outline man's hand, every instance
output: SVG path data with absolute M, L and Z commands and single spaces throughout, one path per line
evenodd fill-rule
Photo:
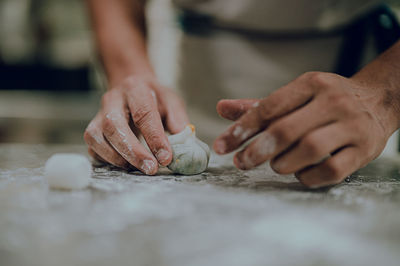
M 103 96 L 101 109 L 88 126 L 84 135 L 85 140 L 89 147 L 89 153 L 94 157 L 120 167 L 128 168 L 131 164 L 146 174 L 155 174 L 158 169 L 158 163 L 164 166 L 169 164 L 172 158 L 172 153 L 170 145 L 164 132 L 163 121 L 167 130 L 173 133 L 177 133 L 183 129 L 189 121 L 182 101 L 173 91 L 158 84 L 147 53 L 145 17 L 145 1 L 139 0 L 87 0 L 99 51 L 100 58 L 103 63 L 110 89 Z M 151 152 L 146 149 L 138 140 L 139 134 L 143 136 Z
M 252 168 L 270 160 L 271 166 L 277 173 L 284 174 L 295 173 L 296 177 L 305 185 L 311 188 L 315 188 L 339 183 L 346 177 L 378 156 L 382 151 L 389 137 L 397 128 L 398 124 L 395 120 L 392 103 L 385 90 L 373 86 L 369 87 L 358 76 L 348 79 L 334 74 L 317 72 L 311 72 L 305 74 L 261 100 L 223 100 L 218 103 L 217 110 L 222 117 L 237 121 L 215 141 L 214 146 L 215 151 L 220 154 L 226 154 L 235 150 L 252 137 L 257 136 L 249 145 L 235 155 L 234 162 L 237 167 L 244 170 Z
M 131 164 L 146 174 L 155 174 L 158 169 L 158 163 L 164 166 L 168 165 L 172 159 L 172 151 L 164 130 L 162 119 L 165 123 L 166 129 L 172 133 L 179 133 L 189 122 L 182 100 L 171 90 L 161 86 L 153 79 L 148 79 L 131 77 L 126 79 L 118 86 L 109 90 L 103 96 L 101 109 L 88 126 L 84 134 L 84 138 L 89 147 L 89 152 L 93 157 L 120 167 L 127 168 Z M 138 139 L 139 134 L 142 134 L 152 153 L 148 152 Z

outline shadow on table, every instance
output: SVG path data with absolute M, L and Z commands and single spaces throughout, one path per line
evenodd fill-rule
M 302 184 L 292 175 L 280 175 L 275 173 L 268 167 L 264 167 L 249 171 L 243 171 L 239 170 L 233 166 L 229 166 L 227 167 L 209 167 L 205 173 L 202 173 L 202 176 L 205 176 L 205 181 L 210 184 L 226 187 L 238 187 L 261 191 L 267 190 L 282 190 L 305 191 L 323 192 L 329 189 L 311 190 L 307 188 Z
M 159 172 L 156 176 L 148 177 L 137 170 L 133 169 L 126 171 L 110 166 L 101 166 L 102 172 L 109 177 L 118 176 L 124 173 L 130 176 L 140 177 L 139 182 L 156 182 L 171 181 L 187 183 L 200 183 L 214 185 L 227 188 L 242 188 L 259 191 L 290 191 L 320 193 L 325 193 L 335 186 L 319 189 L 308 189 L 303 185 L 292 175 L 281 175 L 277 174 L 268 166 L 264 166 L 248 171 L 243 171 L 239 170 L 232 165 L 222 165 L 220 166 L 211 166 L 203 173 L 196 175 L 188 176 L 172 174 L 167 168 L 161 168 Z M 400 184 L 400 160 L 389 159 L 385 158 L 373 162 L 356 172 L 344 181 L 342 185 L 358 186 L 362 184 L 373 183 L 395 183 Z M 95 171 L 96 175 L 103 175 L 100 173 Z

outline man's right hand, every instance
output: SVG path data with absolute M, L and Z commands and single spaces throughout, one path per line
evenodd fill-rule
M 159 164 L 166 166 L 172 161 L 172 151 L 164 130 L 163 120 L 167 131 L 173 134 L 180 132 L 189 122 L 183 102 L 172 90 L 159 85 L 155 78 L 128 77 L 118 86 L 107 91 L 103 96 L 101 109 L 89 124 L 84 134 L 84 138 L 89 147 L 89 154 L 95 158 L 126 169 L 131 165 L 148 175 L 156 174 Z M 142 134 L 151 152 L 146 149 L 139 141 L 139 134 Z

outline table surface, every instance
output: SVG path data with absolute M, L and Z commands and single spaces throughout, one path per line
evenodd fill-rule
M 234 168 L 229 157 L 213 156 L 208 170 L 200 175 L 190 176 L 173 176 L 163 169 L 158 176 L 144 176 L 137 172 L 126 172 L 106 166 L 95 166 L 90 188 L 79 191 L 49 190 L 43 176 L 43 165 L 51 154 L 59 152 L 75 152 L 85 154 L 85 146 L 0 145 L 0 265 L 216 265 L 400 265 L 400 158 L 380 159 L 354 174 L 349 181 L 331 188 L 315 191 L 307 190 L 291 176 L 281 176 L 274 173 L 267 165 L 251 171 L 240 171 Z

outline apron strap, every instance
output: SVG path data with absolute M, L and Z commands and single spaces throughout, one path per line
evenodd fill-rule
M 247 38 L 254 40 L 291 40 L 295 41 L 300 39 L 321 38 L 333 36 L 344 36 L 344 38 L 333 72 L 346 77 L 350 77 L 360 69 L 367 44 L 368 38 L 373 37 L 376 50 L 378 54 L 386 50 L 396 42 L 400 37 L 400 24 L 390 7 L 386 5 L 379 5 L 350 24 L 343 27 L 336 28 L 329 31 L 306 31 L 284 32 L 268 32 L 257 30 L 246 29 L 219 25 L 213 17 L 206 15 L 187 9 L 181 9 L 178 17 L 178 21 L 183 31 L 187 34 L 208 37 L 221 32 L 228 32 L 234 34 L 239 34 Z
M 272 31 L 268 31 L 257 29 L 252 29 L 223 24 L 216 21 L 214 17 L 197 12 L 189 9 L 181 8 L 179 11 L 177 19 L 180 27 L 186 34 L 207 37 L 220 33 L 227 33 L 239 35 L 252 40 L 278 40 L 276 39 L 285 40 L 295 40 L 330 37 L 331 36 L 339 36 L 343 35 L 347 27 L 340 26 L 327 31 L 318 30 L 318 29 L 313 30 L 308 29 L 302 30 Z
M 365 50 L 367 46 L 368 38 L 372 36 L 377 54 L 384 52 L 398 40 L 400 39 L 400 24 L 390 7 L 386 5 L 381 5 L 349 25 L 349 26 L 345 31 L 344 39 L 338 58 L 337 64 L 334 72 L 345 77 L 349 77 L 355 74 L 361 67 Z

